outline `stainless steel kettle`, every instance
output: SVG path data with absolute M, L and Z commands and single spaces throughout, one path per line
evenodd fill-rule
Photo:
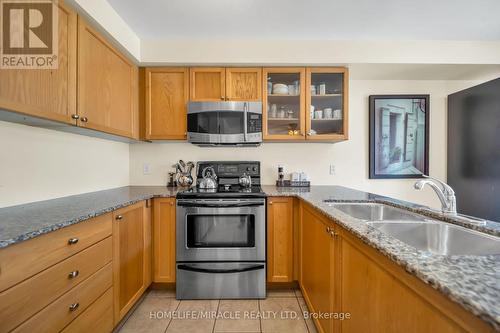
M 246 174 L 247 173 L 242 173 L 244 174 L 239 177 L 239 185 L 246 188 L 251 187 L 252 183 L 251 176 Z
M 217 176 L 214 171 L 213 167 L 209 166 L 203 169 L 202 174 L 203 179 L 200 181 L 198 185 L 200 189 L 217 189 L 218 185 L 217 180 Z

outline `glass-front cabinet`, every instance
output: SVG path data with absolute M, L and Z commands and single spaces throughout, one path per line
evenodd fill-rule
M 264 106 L 263 123 L 264 139 L 271 141 L 275 140 L 292 141 L 303 140 L 320 141 L 340 141 L 348 139 L 348 112 L 347 108 L 348 88 L 348 73 L 346 68 L 336 67 L 305 68 L 301 67 L 276 67 L 274 68 L 264 68 L 263 73 L 264 82 L 263 87 L 264 95 L 263 108 Z
M 330 140 L 334 141 L 347 140 L 348 136 L 348 114 L 347 109 L 348 87 L 347 68 L 307 68 L 306 71 L 306 140 Z
M 283 68 L 264 68 L 263 73 L 264 81 L 264 99 L 263 106 L 264 110 L 263 117 L 264 131 L 263 135 L 265 140 L 304 140 L 305 138 L 305 68 Z

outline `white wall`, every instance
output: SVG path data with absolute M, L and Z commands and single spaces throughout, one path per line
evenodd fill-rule
M 430 189 L 418 192 L 412 188 L 414 180 L 368 180 L 368 96 L 372 94 L 386 94 L 407 93 L 430 94 L 430 175 L 446 180 L 446 97 L 450 93 L 473 85 L 477 82 L 463 81 L 393 81 L 371 80 L 350 80 L 349 112 L 349 129 L 350 137 L 348 141 L 334 144 L 316 143 L 264 143 L 261 147 L 247 148 L 202 148 L 186 143 L 143 143 L 130 145 L 130 180 L 132 185 L 164 185 L 166 181 L 166 173 L 171 170 L 170 166 L 179 159 L 198 161 L 203 160 L 258 160 L 262 162 L 263 184 L 273 184 L 276 178 L 278 164 L 284 164 L 287 171 L 305 171 L 310 175 L 313 185 L 337 184 L 438 207 L 437 199 Z M 151 175 L 143 175 L 143 163 L 149 163 L 151 167 Z M 329 175 L 329 164 L 335 164 L 336 175 Z
M 0 207 L 4 207 L 24 203 L 43 200 L 128 185 L 129 181 L 129 148 L 128 144 L 116 142 L 11 123 L 0 122 Z

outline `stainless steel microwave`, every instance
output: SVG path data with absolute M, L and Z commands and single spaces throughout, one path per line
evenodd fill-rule
M 262 141 L 262 102 L 239 102 L 223 101 L 221 102 L 190 102 L 188 106 L 187 125 L 187 138 L 189 142 L 202 146 L 219 146 L 242 145 L 259 145 Z

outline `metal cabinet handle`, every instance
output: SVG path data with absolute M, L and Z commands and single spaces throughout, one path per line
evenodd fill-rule
M 269 201 L 269 205 L 272 205 L 273 204 L 272 200 L 270 203 Z
M 173 206 L 174 206 L 174 202 L 170 202 L 170 205 Z
M 79 240 L 78 238 L 71 238 L 68 240 L 68 244 L 71 245 L 77 244 Z
M 69 310 L 73 312 L 74 311 L 78 309 L 79 305 L 78 301 L 77 303 L 74 303 L 69 306 Z
M 79 275 L 79 271 L 78 270 L 74 270 L 76 271 L 73 271 L 68 274 L 68 278 L 71 279 L 75 278 Z
M 118 215 L 117 217 L 116 215 L 116 220 L 122 220 L 123 218 L 123 216 L 122 215 Z
M 331 229 L 330 227 L 326 227 L 326 232 L 329 233 L 330 233 Z
M 71 118 L 76 120 L 79 119 L 79 115 L 75 114 L 73 114 L 72 113 Z
M 80 120 L 83 122 L 88 122 L 88 118 L 86 117 L 82 117 Z

